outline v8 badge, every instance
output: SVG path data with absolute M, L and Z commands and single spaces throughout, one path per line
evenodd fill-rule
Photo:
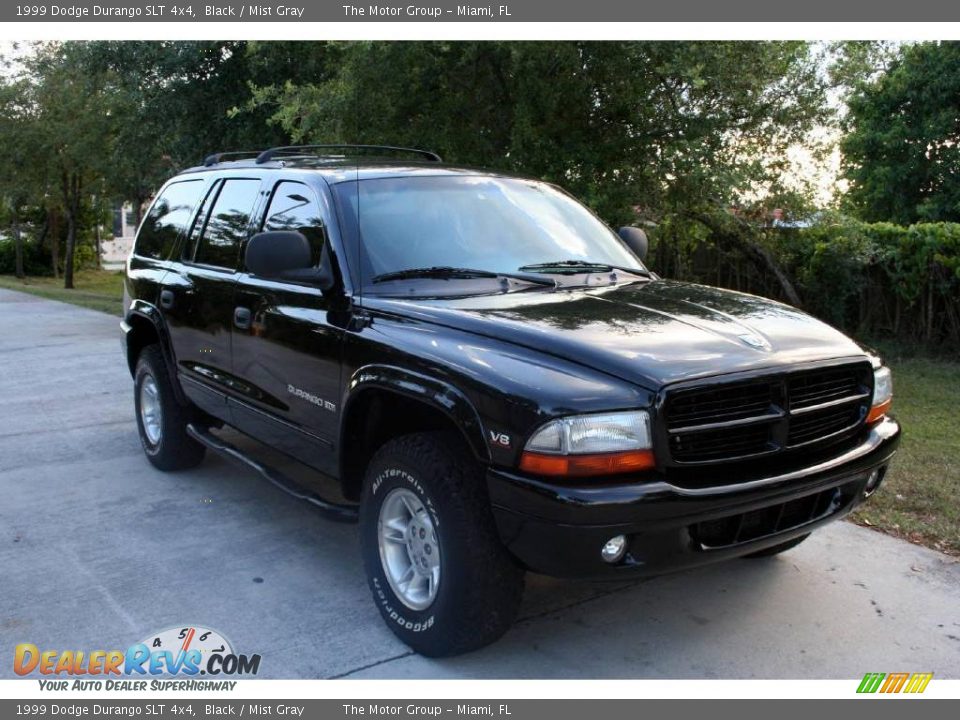
M 500 447 L 507 448 L 511 448 L 511 439 L 509 435 L 505 433 L 493 430 L 489 430 L 488 433 L 490 444 Z

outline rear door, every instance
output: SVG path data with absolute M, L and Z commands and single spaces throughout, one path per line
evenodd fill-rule
M 234 394 L 230 402 L 233 421 L 238 428 L 328 474 L 336 474 L 334 443 L 338 430 L 340 386 L 340 360 L 343 331 L 332 320 L 330 302 L 315 285 L 273 281 L 255 276 L 241 268 L 236 285 L 236 304 L 238 312 L 249 313 L 250 325 L 246 330 L 234 327 L 233 366 L 242 394 Z M 298 230 L 310 240 L 314 265 L 319 266 L 323 245 L 328 242 L 329 210 L 311 186 L 292 180 L 278 180 L 269 189 L 269 199 L 259 230 Z
M 234 293 L 241 244 L 248 234 L 259 196 L 261 178 L 225 177 L 212 182 L 178 260 L 164 278 L 161 302 L 173 343 L 178 371 L 184 391 L 198 406 L 217 417 L 229 420 L 225 396 L 236 384 L 231 368 L 231 340 L 234 305 Z
M 130 310 L 131 299 L 146 304 L 151 308 L 158 307 L 162 281 L 170 266 L 170 258 L 182 237 L 188 231 L 196 207 L 202 198 L 207 182 L 205 178 L 189 178 L 172 180 L 158 194 L 144 218 L 138 230 L 133 250 L 126 264 L 124 311 Z

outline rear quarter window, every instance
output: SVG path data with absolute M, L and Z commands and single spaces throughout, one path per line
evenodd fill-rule
M 221 185 L 202 231 L 194 258 L 196 263 L 229 269 L 235 269 L 240 245 L 247 234 L 249 221 L 257 199 L 261 183 L 260 179 L 227 178 Z
M 204 188 L 204 182 L 198 179 L 171 183 L 159 195 L 144 220 L 137 235 L 134 251 L 137 255 L 162 260 L 168 258 L 178 238 L 188 225 Z

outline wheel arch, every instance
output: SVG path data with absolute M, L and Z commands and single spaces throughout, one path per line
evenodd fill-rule
M 146 302 L 137 299 L 131 306 L 124 318 L 124 323 L 130 329 L 125 332 L 125 349 L 128 367 L 131 377 L 135 376 L 138 358 L 144 347 L 156 343 L 160 347 L 177 401 L 182 404 L 187 404 L 188 400 L 180 385 L 176 371 L 176 362 L 172 352 L 169 336 L 159 310 Z
M 472 403 L 460 390 L 443 381 L 398 367 L 385 365 L 368 365 L 358 369 L 349 380 L 341 414 L 339 459 L 340 479 L 344 497 L 358 500 L 366 467 L 375 450 L 391 438 L 415 432 L 437 430 L 454 430 L 479 462 L 488 463 L 491 455 L 484 440 L 481 419 Z

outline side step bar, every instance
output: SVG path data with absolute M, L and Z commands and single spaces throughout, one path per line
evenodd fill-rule
M 354 523 L 358 522 L 358 507 L 354 505 L 342 504 L 330 502 L 309 491 L 303 489 L 282 473 L 274 468 L 265 465 L 252 458 L 233 445 L 215 436 L 207 430 L 190 423 L 187 427 L 187 433 L 201 444 L 223 456 L 249 469 L 253 470 L 266 480 L 289 495 L 309 503 L 319 509 L 329 519 L 337 522 Z

